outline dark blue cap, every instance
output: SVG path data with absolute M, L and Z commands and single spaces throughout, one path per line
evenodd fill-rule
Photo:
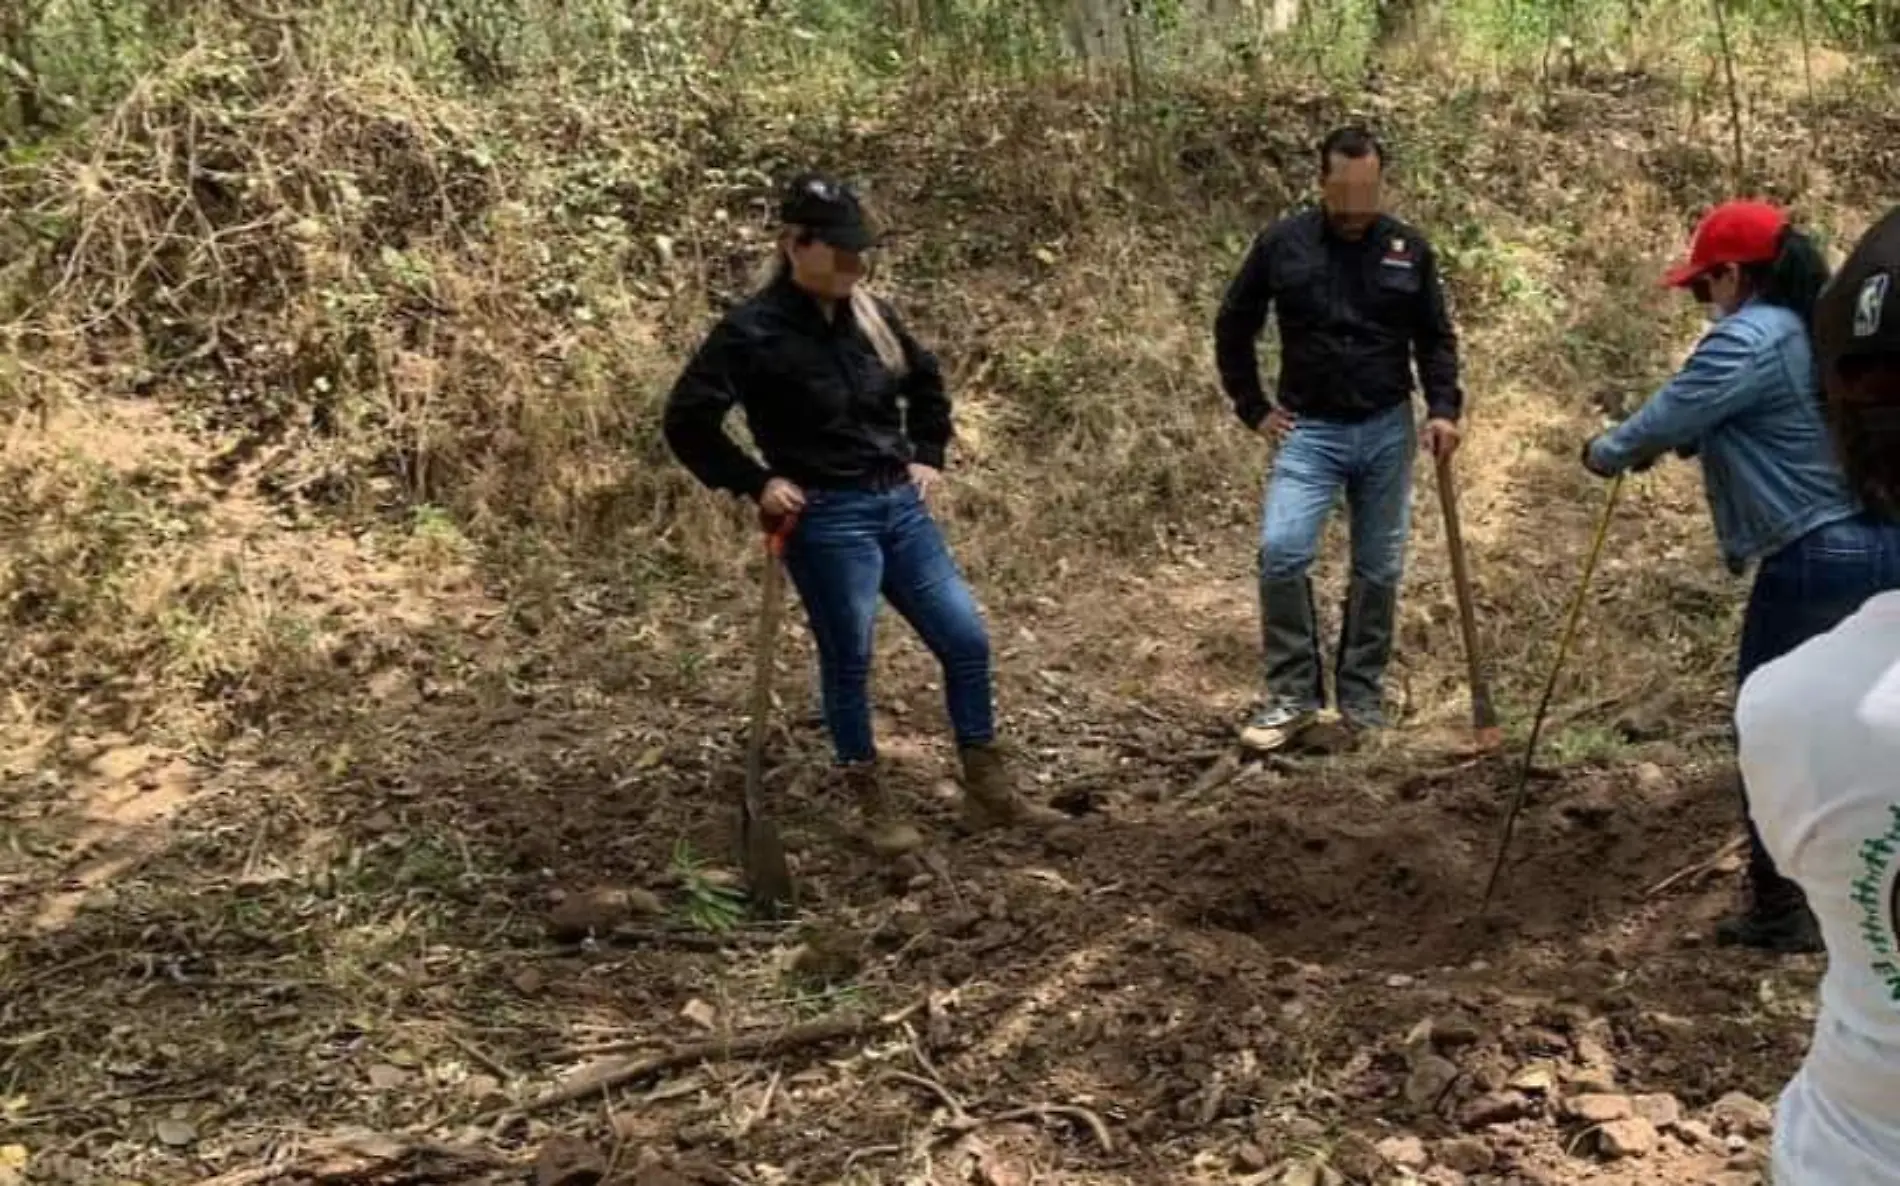
M 850 186 L 820 174 L 808 173 L 800 176 L 791 183 L 781 201 L 780 218 L 783 223 L 804 228 L 820 241 L 844 250 L 863 251 L 875 245 L 878 238 L 868 223 L 859 199 Z

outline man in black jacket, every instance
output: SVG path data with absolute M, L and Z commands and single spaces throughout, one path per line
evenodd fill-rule
M 1389 658 L 1408 529 L 1413 454 L 1418 438 L 1411 405 L 1415 357 L 1427 407 L 1422 443 L 1437 457 L 1457 449 L 1462 406 L 1456 342 L 1432 249 L 1420 232 L 1382 211 L 1383 150 L 1376 138 L 1360 128 L 1340 128 L 1320 145 L 1321 205 L 1280 220 L 1259 235 L 1225 297 L 1215 328 L 1217 362 L 1223 386 L 1243 424 L 1279 443 L 1266 493 L 1260 548 L 1259 586 L 1267 694 L 1263 708 L 1241 731 L 1242 744 L 1257 751 L 1275 751 L 1293 741 L 1325 705 L 1325 693 L 1308 572 L 1329 512 L 1343 488 L 1350 512 L 1352 571 L 1336 662 L 1335 691 L 1339 712 L 1354 729 L 1383 726 L 1383 676 Z M 1273 399 L 1262 389 L 1255 343 L 1272 308 L 1277 308 L 1282 360 Z

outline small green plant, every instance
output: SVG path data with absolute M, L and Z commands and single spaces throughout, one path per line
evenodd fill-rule
M 673 871 L 684 892 L 682 911 L 687 922 L 695 928 L 706 932 L 721 933 L 731 929 L 746 913 L 744 893 L 720 877 L 717 871 L 708 869 L 705 864 L 693 851 L 689 843 L 682 838 L 675 846 L 672 861 Z
M 791 1008 L 802 1018 L 815 1018 L 837 1012 L 844 1012 L 861 1009 L 864 1005 L 865 995 L 863 988 L 855 983 L 830 984 L 817 982 L 808 978 L 797 978 L 791 982 Z
M 1566 766 L 1574 764 L 1608 764 L 1621 758 L 1628 750 L 1628 744 L 1610 728 L 1592 724 L 1578 724 L 1557 730 L 1546 741 L 1548 755 L 1555 764 Z

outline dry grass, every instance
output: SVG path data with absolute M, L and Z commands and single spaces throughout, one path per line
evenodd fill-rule
M 771 173 L 793 158 L 861 162 L 882 210 L 901 231 L 881 278 L 950 365 L 963 433 L 946 513 L 973 574 L 1005 596 L 1030 595 L 1083 569 L 1201 553 L 1215 537 L 1250 535 L 1264 456 L 1228 416 L 1208 364 L 1211 312 L 1249 234 L 1302 193 L 1308 143 L 1344 110 L 1336 101 L 1182 82 L 1171 123 L 1129 140 L 1112 91 L 1083 85 L 974 90 L 931 78 L 856 95 L 865 112 L 843 131 L 804 120 L 832 96 L 767 87 L 727 94 L 719 121 L 669 122 L 663 111 L 591 107 L 557 89 L 522 88 L 475 106 L 431 96 L 390 66 L 322 75 L 204 43 L 137 87 L 86 141 L 12 171 L 7 188 L 19 225 L 39 228 L 25 302 L 6 334 L 16 348 L 12 406 L 42 410 L 15 435 L 41 452 L 63 431 L 44 416 L 106 395 L 164 409 L 184 468 L 130 511 L 76 470 L 38 472 L 39 496 L 11 511 L 38 554 L 16 562 L 87 586 L 17 595 L 92 639 L 60 660 L 109 666 L 169 712 L 238 694 L 254 723 L 272 716 L 262 690 L 325 650 L 295 591 L 312 577 L 270 570 L 323 555 L 302 545 L 235 558 L 195 542 L 224 535 L 211 511 L 316 533 L 366 523 L 401 547 L 342 545 L 388 576 L 439 551 L 537 631 L 558 617 L 564 586 L 591 573 L 652 611 L 674 578 L 721 582 L 741 572 L 743 515 L 694 489 L 657 440 L 657 402 L 717 302 L 737 296 L 769 230 L 760 219 Z M 1564 91 L 1435 102 L 1432 84 L 1389 85 L 1381 103 L 1402 157 L 1395 200 L 1442 245 L 1464 334 L 1474 433 L 1464 472 L 1476 566 L 1487 602 L 1554 619 L 1590 485 L 1565 463 L 1602 412 L 1637 401 L 1690 339 L 1690 316 L 1649 281 L 1706 195 L 1711 158 L 1667 96 Z M 1859 143 L 1845 126 L 1818 133 L 1826 154 L 1761 156 L 1810 217 L 1850 228 L 1866 215 L 1841 184 Z M 1506 695 L 1535 668 L 1539 634 L 1495 625 Z M 1414 570 L 1422 588 L 1442 589 L 1432 512 L 1423 506 Z M 169 548 L 109 527 L 146 513 L 178 516 Z M 1763 144 L 1816 118 L 1759 106 Z M 1607 621 L 1593 636 L 1612 654 L 1646 645 Z M 1421 704 L 1450 698 L 1454 669 L 1414 686 Z M 1687 510 L 1682 477 L 1648 483 Z M 1669 517 L 1676 547 L 1698 528 Z M 48 672 L 15 667 L 29 689 Z

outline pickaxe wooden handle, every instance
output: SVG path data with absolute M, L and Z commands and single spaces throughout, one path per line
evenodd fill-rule
M 1476 748 L 1489 751 L 1501 743 L 1501 731 L 1483 667 L 1476 630 L 1475 605 L 1467 565 L 1467 555 L 1462 538 L 1455 485 L 1450 456 L 1442 455 L 1436 458 L 1437 485 L 1449 551 L 1464 647 L 1466 653 Z

